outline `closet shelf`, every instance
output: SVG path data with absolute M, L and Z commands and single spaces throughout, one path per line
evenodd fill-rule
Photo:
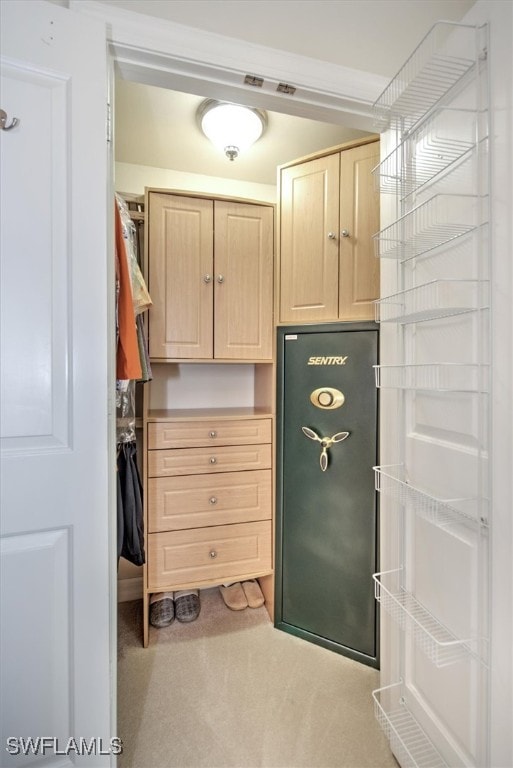
M 431 523 L 439 527 L 444 527 L 454 524 L 463 524 L 473 527 L 487 527 L 487 515 L 482 509 L 485 505 L 483 500 L 475 498 L 441 499 L 433 496 L 424 491 L 417 488 L 404 479 L 404 465 L 386 465 L 373 467 L 375 474 L 375 487 L 376 491 Z
M 375 316 L 376 322 L 395 322 L 403 324 L 427 321 L 470 312 L 487 308 L 488 302 L 488 285 L 487 281 L 450 279 L 432 280 L 425 284 L 405 290 L 379 300 L 375 301 Z
M 448 94 L 476 64 L 479 28 L 475 26 L 442 21 L 435 23 L 403 66 L 378 98 L 374 104 L 374 112 L 379 131 L 389 126 L 410 129 Z M 485 57 L 484 49 L 479 55 Z
M 459 639 L 452 633 L 409 592 L 404 589 L 400 584 L 403 569 L 396 569 L 372 575 L 375 585 L 375 598 L 387 613 L 401 629 L 412 633 L 415 642 L 437 668 L 450 665 L 473 653 L 472 649 L 473 643 L 467 639 Z
M 262 406 L 249 406 L 245 407 L 221 407 L 199 408 L 151 409 L 147 412 L 147 422 L 180 421 L 203 421 L 207 419 L 229 420 L 250 419 L 259 419 L 263 417 L 267 417 L 271 418 L 273 414 L 270 408 Z
M 375 370 L 376 387 L 381 388 L 389 388 L 419 390 L 427 390 L 482 393 L 488 391 L 488 365 L 445 363 L 429 363 L 427 364 L 378 365 L 373 366 Z
M 420 256 L 471 232 L 482 223 L 480 209 L 481 198 L 476 195 L 459 195 L 442 193 L 435 195 L 413 209 L 373 236 L 376 248 L 376 255 L 381 258 L 392 258 L 404 261 Z
M 380 192 L 399 193 L 402 199 L 417 191 L 444 171 L 449 172 L 461 160 L 467 157 L 476 146 L 478 115 L 474 110 L 447 108 L 442 107 L 435 110 L 428 123 L 423 123 L 414 133 L 409 135 L 372 171 Z
M 375 715 L 390 744 L 391 749 L 401 765 L 413 768 L 448 768 L 447 764 L 407 707 L 407 692 L 403 683 L 399 682 L 373 691 Z

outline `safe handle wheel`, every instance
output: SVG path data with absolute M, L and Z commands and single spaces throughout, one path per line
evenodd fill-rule
M 301 429 L 308 438 L 321 444 L 320 467 L 323 472 L 327 470 L 328 466 L 328 449 L 335 443 L 341 442 L 347 438 L 350 433 L 346 431 L 336 433 L 331 437 L 320 437 L 315 431 L 308 427 L 303 426 Z

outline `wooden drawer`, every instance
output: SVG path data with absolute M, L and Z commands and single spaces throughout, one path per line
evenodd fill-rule
M 149 422 L 148 427 L 148 449 L 187 448 L 222 445 L 226 446 L 265 443 L 271 443 L 271 419 L 237 419 L 231 420 L 182 421 L 174 422 Z
M 157 477 L 225 472 L 247 470 L 271 469 L 271 445 L 266 443 L 261 445 L 247 445 L 231 447 L 203 448 L 188 448 L 184 449 L 148 451 L 148 477 Z
M 148 534 L 148 588 L 153 591 L 189 584 L 219 583 L 269 572 L 272 566 L 271 543 L 271 521 L 264 521 L 159 533 Z
M 271 470 L 260 471 L 232 472 L 194 476 L 189 475 L 152 478 L 148 484 L 148 529 L 150 533 L 271 519 L 271 495 L 272 489 Z

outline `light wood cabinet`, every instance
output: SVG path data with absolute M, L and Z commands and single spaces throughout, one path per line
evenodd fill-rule
M 168 476 L 188 474 L 202 474 L 214 471 L 226 472 L 253 469 L 259 469 L 266 466 L 270 466 L 271 450 L 269 445 L 234 446 L 219 446 L 214 450 L 207 448 L 194 448 L 167 450 L 150 452 L 148 459 L 148 466 L 149 476 L 156 473 L 160 476 Z
M 374 300 L 379 297 L 379 261 L 375 257 L 372 237 L 379 229 L 379 196 L 370 172 L 379 162 L 379 140 L 374 137 L 363 143 L 354 142 L 318 157 L 281 167 L 279 171 L 280 229 L 278 264 L 278 318 L 280 323 L 295 323 L 374 319 Z
M 199 198 L 191 198 L 169 194 L 149 192 L 147 207 L 148 231 L 148 285 L 153 304 L 148 314 L 150 357 L 158 359 L 183 358 L 208 358 L 213 356 L 213 342 L 212 329 L 213 307 L 212 273 L 213 269 L 213 208 L 212 201 Z
M 146 562 L 143 569 L 143 645 L 149 642 L 149 602 L 152 593 L 190 588 L 213 587 L 223 583 L 258 578 L 271 615 L 273 592 L 273 521 L 274 304 L 274 205 L 163 189 L 147 188 L 145 200 L 147 216 L 145 274 L 153 304 L 148 313 L 149 349 L 153 376 L 145 391 L 144 416 L 144 521 Z
M 153 305 L 149 312 L 149 343 L 150 357 L 155 360 L 271 360 L 273 344 L 273 269 L 274 207 L 269 205 L 188 196 L 148 190 L 148 283 Z
M 271 417 L 261 416 L 247 408 L 243 414 L 228 411 L 208 414 L 201 410 L 184 413 L 180 410 L 147 414 L 145 475 L 146 481 L 146 563 L 144 567 L 144 646 L 149 642 L 149 598 L 152 592 L 173 591 L 184 588 L 198 588 L 253 578 L 270 578 L 273 572 L 272 531 L 273 506 L 272 447 L 273 426 Z
M 226 525 L 182 531 L 175 531 L 150 535 L 148 552 L 149 586 L 154 591 L 170 590 L 170 585 L 177 583 L 197 584 L 201 586 L 210 583 L 220 583 L 240 580 L 268 572 L 271 567 L 271 525 L 267 522 L 250 522 L 252 523 Z
M 148 529 L 149 533 L 252 521 L 271 518 L 271 469 L 264 470 L 211 473 L 203 475 L 160 477 L 150 478 L 148 482 L 148 492 L 150 503 L 148 509 Z
M 213 418 L 207 421 L 193 422 L 188 421 L 180 422 L 157 422 L 148 424 L 148 449 L 163 448 L 212 447 L 222 445 L 241 445 L 267 443 L 271 443 L 271 419 L 248 419 L 226 420 Z

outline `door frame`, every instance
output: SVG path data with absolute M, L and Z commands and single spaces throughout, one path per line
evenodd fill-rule
M 226 100 L 374 132 L 372 104 L 390 80 L 378 76 L 219 35 L 85 0 L 69 0 L 69 9 L 95 16 L 106 23 L 112 59 L 123 77 L 134 81 Z M 513 389 L 513 370 L 510 340 L 513 336 L 513 269 L 508 255 L 513 249 L 510 215 L 513 204 L 513 157 L 510 132 L 513 75 L 511 11 L 499 0 L 478 0 L 461 22 L 476 23 L 491 22 L 491 102 L 496 105 L 492 115 L 494 156 L 492 162 L 493 269 L 495 276 L 491 298 L 494 311 L 492 334 L 493 357 L 492 398 L 494 405 L 491 443 L 495 462 L 492 480 L 492 496 L 497 507 L 492 538 L 492 651 L 501 662 L 492 669 L 491 705 L 495 732 L 491 734 L 491 753 L 496 765 L 507 764 L 513 756 L 513 733 L 508 719 L 513 708 L 513 659 L 510 651 L 513 644 L 513 523 L 509 512 L 513 495 L 513 414 L 510 394 Z M 266 79 L 264 87 L 257 90 L 244 84 L 245 73 L 258 74 Z M 296 85 L 298 95 L 292 98 L 276 93 L 276 85 L 284 81 Z
M 90 0 L 69 0 L 69 9 L 99 18 L 107 24 L 107 38 L 116 67 L 122 77 L 132 81 L 205 96 L 345 126 L 376 133 L 372 105 L 388 82 L 388 78 L 259 45 L 185 26 L 172 22 L 100 4 Z M 265 80 L 259 89 L 244 83 L 245 74 L 257 74 Z M 284 81 L 296 87 L 296 93 L 291 97 L 275 89 Z

